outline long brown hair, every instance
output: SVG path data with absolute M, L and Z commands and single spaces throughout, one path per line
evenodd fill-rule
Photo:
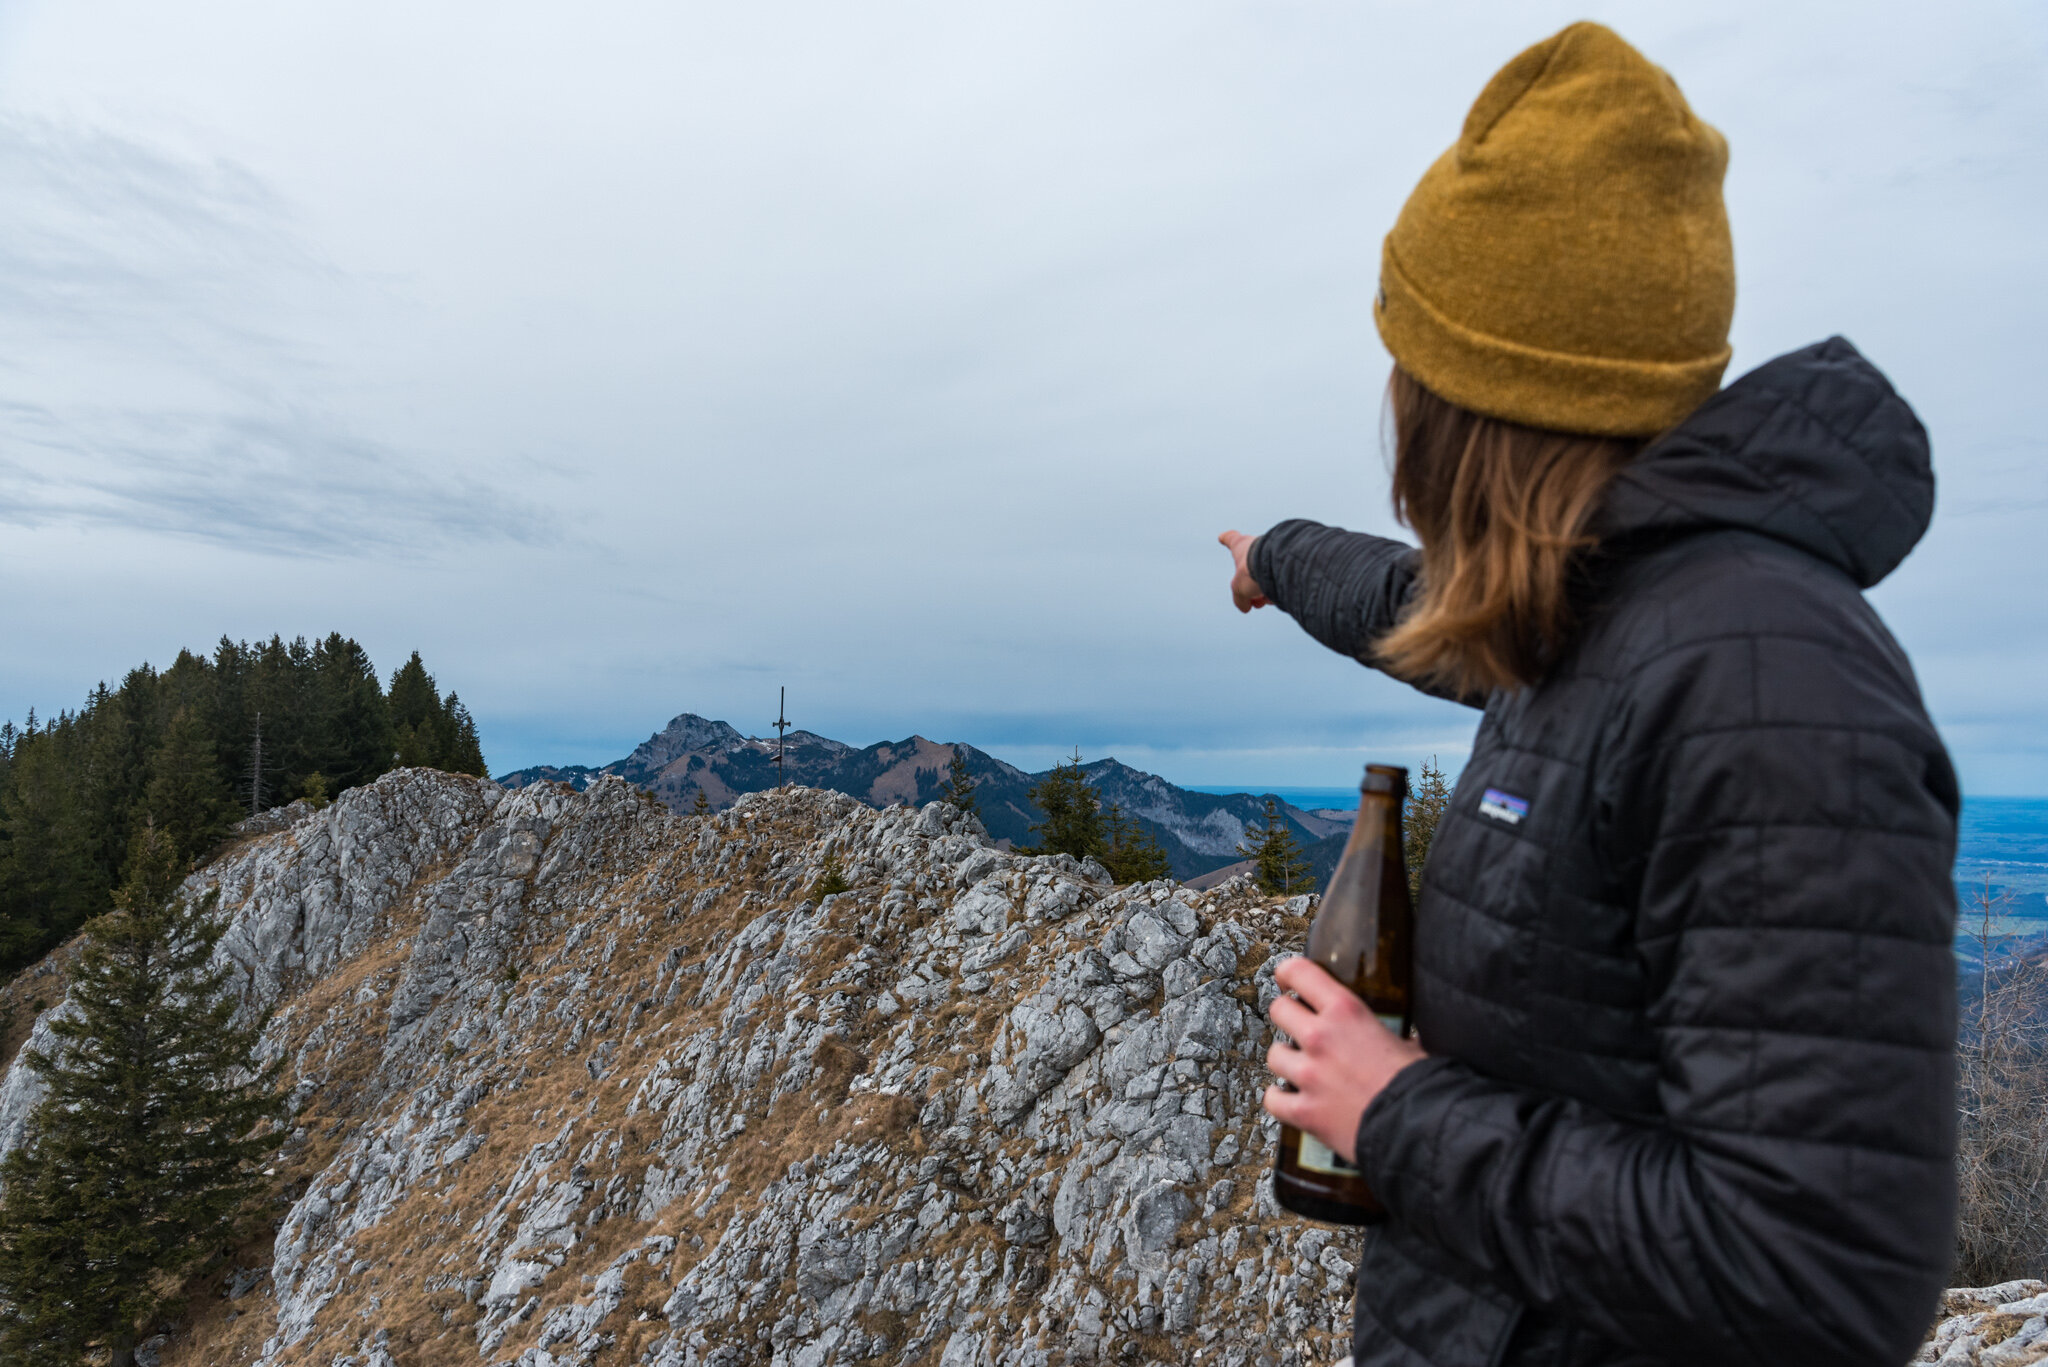
M 1399 677 L 1471 694 L 1524 687 L 1540 679 L 1571 639 L 1576 623 L 1570 582 L 1575 560 L 1595 543 L 1587 528 L 1607 483 L 1644 447 L 1642 440 L 1569 434 L 1528 427 L 1474 413 L 1431 392 L 1397 365 L 1389 382 L 1389 405 L 1394 427 L 1393 499 L 1396 515 L 1420 537 L 1422 562 L 1418 591 L 1403 619 L 1375 646 L 1378 662 Z

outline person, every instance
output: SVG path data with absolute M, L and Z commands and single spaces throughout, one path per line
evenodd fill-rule
M 1358 1270 L 1354 1358 L 1359 1367 L 1490 1367 L 1494 1364 L 1898 1364 L 1910 1357 L 1933 1316 L 1953 1247 L 1956 778 L 1902 652 L 1862 595 L 1906 557 L 1929 523 L 1934 492 L 1926 433 L 1882 374 L 1839 336 L 1777 358 L 1720 389 L 1735 288 L 1721 192 L 1727 147 L 1666 76 L 1609 29 L 1582 22 L 1519 54 L 1483 89 L 1453 147 L 1427 171 L 1385 241 L 1374 318 L 1392 358 L 1393 504 L 1420 547 L 1300 520 L 1224 536 L 1240 610 L 1275 604 L 1330 649 L 1485 712 L 1423 872 L 1416 927 L 1414 1039 L 1397 1039 L 1309 960 L 1286 961 L 1271 1019 L 1297 1046 L 1274 1048 L 1265 1107 L 1354 1162 L 1391 1214 L 1367 1234 Z

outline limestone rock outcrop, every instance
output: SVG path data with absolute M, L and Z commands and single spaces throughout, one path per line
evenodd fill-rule
M 2048 1359 L 2048 1284 L 2037 1280 L 2019 1280 L 1981 1288 L 1956 1288 L 1945 1293 L 1939 1321 L 1913 1361 L 1948 1367 L 2019 1367 Z
M 232 925 L 221 946 L 292 1090 L 291 1132 L 276 1166 L 276 1227 L 195 1288 L 188 1321 L 150 1349 L 163 1365 L 650 1364 L 657 1367 L 886 1363 L 1021 1367 L 1100 1362 L 1299 1367 L 1343 1356 L 1357 1238 L 1279 1213 L 1263 1180 L 1273 1136 L 1259 1108 L 1272 966 L 1305 930 L 1306 898 L 1279 905 L 1236 883 L 1202 894 L 1168 882 L 1117 889 L 1093 864 L 1007 854 L 950 806 L 875 810 L 839 794 L 800 789 L 750 795 L 715 817 L 681 818 L 617 778 L 506 791 L 487 781 L 406 769 L 254 834 L 191 880 L 194 892 L 217 889 Z M 0 1144 L 15 1142 L 40 1089 L 19 1061 L 0 1084 Z M 817 901 L 807 895 L 828 853 L 839 857 L 853 890 Z

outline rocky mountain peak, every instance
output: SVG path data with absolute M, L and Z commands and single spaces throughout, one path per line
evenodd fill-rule
M 708 719 L 693 713 L 683 713 L 672 719 L 664 728 L 640 744 L 622 764 L 649 771 L 657 770 L 679 757 L 693 752 L 730 750 L 743 745 L 746 738 L 726 722 Z

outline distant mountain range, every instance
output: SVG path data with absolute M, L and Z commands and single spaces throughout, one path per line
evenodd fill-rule
M 1028 794 L 1050 771 L 1030 774 L 967 744 L 935 742 L 917 735 L 860 749 L 804 730 L 788 733 L 783 774 L 778 775 L 776 740 L 744 736 L 728 724 L 685 712 L 621 760 L 602 766 L 537 766 L 502 775 L 497 781 L 511 789 L 542 781 L 564 782 L 580 792 L 600 774 L 614 774 L 652 793 L 677 813 L 690 810 L 700 790 L 715 809 L 726 807 L 742 794 L 774 788 L 782 781 L 843 792 L 877 808 L 900 804 L 922 805 L 941 796 L 955 752 L 962 754 L 976 786 L 977 811 L 992 837 L 1016 846 L 1034 843 L 1033 826 L 1045 819 Z M 1188 881 L 1235 865 L 1247 825 L 1262 824 L 1268 795 L 1195 793 L 1109 758 L 1082 765 L 1105 810 L 1113 803 L 1151 832 L 1166 851 L 1175 877 Z M 1350 825 L 1350 815 L 1307 811 L 1274 798 L 1325 882 Z

